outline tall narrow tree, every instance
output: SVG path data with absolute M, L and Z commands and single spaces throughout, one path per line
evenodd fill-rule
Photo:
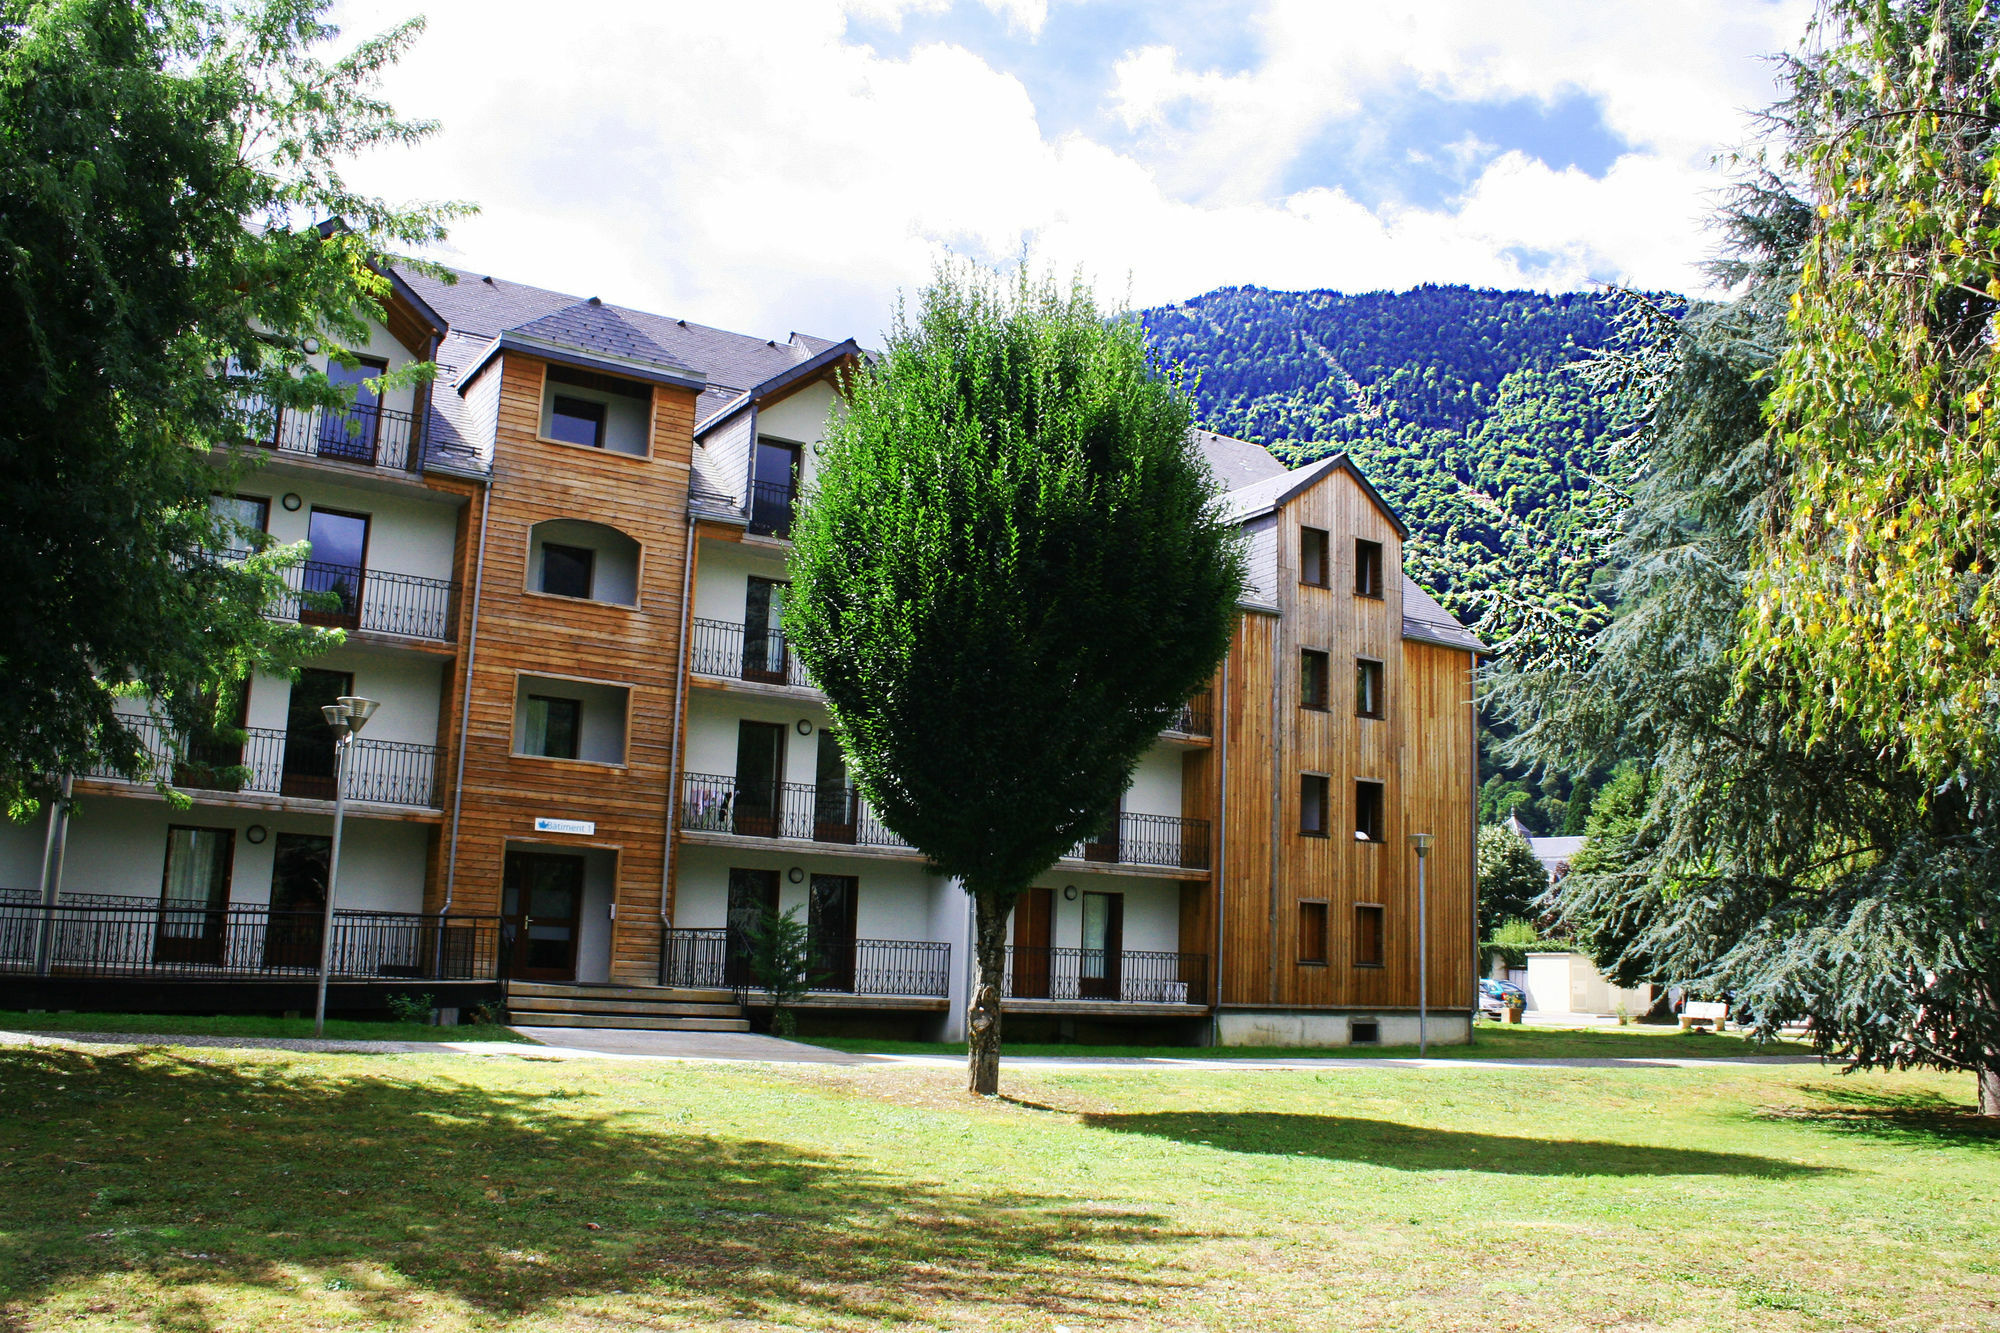
M 1088 289 L 1020 273 L 1010 282 L 963 267 L 940 271 L 910 318 L 899 310 L 883 362 L 851 379 L 848 412 L 831 429 L 818 459 L 817 484 L 795 526 L 787 632 L 827 700 L 859 784 L 886 824 L 960 881 L 975 903 L 977 976 L 967 1015 L 971 1090 L 998 1091 L 1005 924 L 1018 895 L 1114 809 L 1139 759 L 1183 701 L 1204 686 L 1227 650 L 1244 564 L 1235 531 L 1213 508 L 1213 480 L 1190 439 L 1191 406 L 1175 381 L 1151 366 L 1137 321 L 1100 311 Z

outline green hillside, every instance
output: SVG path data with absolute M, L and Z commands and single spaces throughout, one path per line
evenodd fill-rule
M 1581 594 L 1589 573 L 1563 560 L 1561 535 L 1577 496 L 1617 466 L 1608 447 L 1621 431 L 1619 404 L 1585 385 L 1576 365 L 1613 335 L 1611 313 L 1599 296 L 1428 286 L 1401 293 L 1277 292 L 1253 287 L 1220 289 L 1176 306 L 1141 312 L 1152 343 L 1164 360 L 1194 372 L 1202 425 L 1262 444 L 1293 465 L 1346 449 L 1414 531 L 1407 553 L 1408 570 L 1470 624 L 1487 617 L 1487 592 L 1498 589 L 1534 601 Z

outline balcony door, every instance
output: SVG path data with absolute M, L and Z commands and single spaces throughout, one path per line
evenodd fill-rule
M 780 823 L 786 728 L 783 724 L 739 721 L 736 773 L 736 796 L 733 831 L 742 835 L 767 838 L 780 836 Z
M 316 968 L 320 957 L 331 843 L 329 836 L 279 832 L 275 840 L 269 915 L 262 958 L 266 968 Z
M 1122 797 L 1120 804 L 1108 812 L 1097 828 L 1087 836 L 1084 842 L 1084 859 L 1094 862 L 1113 864 L 1120 860 L 1120 829 L 1122 810 Z
M 750 531 L 754 533 L 789 538 L 797 489 L 801 451 L 798 445 L 760 438 L 756 446 L 755 465 L 751 490 Z
M 317 446 L 319 456 L 371 465 L 376 464 L 379 439 L 380 405 L 374 382 L 388 369 L 386 361 L 362 357 L 352 369 L 330 361 L 327 368 L 328 378 L 335 386 L 352 387 L 354 396 L 352 406 L 344 411 L 330 409 L 323 415 Z
M 1017 998 L 1048 999 L 1051 991 L 1051 953 L 1055 899 L 1053 890 L 1047 886 L 1027 889 L 1017 901 L 1014 917 L 1011 996 Z
M 571 854 L 507 850 L 503 869 L 502 954 L 509 976 L 525 980 L 574 981 L 577 941 L 584 889 L 585 858 Z
M 819 732 L 814 800 L 814 840 L 824 842 L 853 843 L 857 840 L 858 796 L 850 783 L 837 732 L 830 728 L 824 728 Z
M 747 680 L 777 684 L 785 684 L 788 677 L 788 652 L 781 626 L 784 601 L 789 589 L 788 583 L 752 576 L 748 581 L 744 635 L 742 677 Z
M 729 986 L 747 986 L 755 983 L 748 962 L 748 953 L 766 914 L 776 912 L 779 900 L 779 874 L 778 870 L 732 867 L 729 872 L 727 910 L 727 957 L 725 980 Z
M 852 992 L 856 983 L 856 944 L 858 897 L 858 878 L 850 876 L 815 874 L 811 877 L 808 905 L 808 944 L 814 988 Z
M 292 687 L 288 706 L 281 789 L 284 796 L 329 800 L 334 798 L 336 750 L 333 730 L 327 723 L 321 709 L 354 692 L 352 673 L 315 669 L 302 669 Z
M 1082 944 L 1079 993 L 1082 998 L 1117 1000 L 1121 994 L 1123 894 L 1118 893 L 1085 892 L 1082 897 Z
M 369 515 L 314 507 L 310 516 L 308 534 L 312 555 L 302 569 L 302 591 L 318 595 L 319 607 L 302 606 L 300 619 L 303 623 L 355 629 L 360 625 L 370 522 Z
M 226 916 L 231 882 L 234 830 L 171 825 L 168 831 L 160 910 L 153 952 L 156 962 L 219 966 L 223 960 Z

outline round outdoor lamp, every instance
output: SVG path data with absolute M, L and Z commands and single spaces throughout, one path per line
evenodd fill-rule
M 1427 922 L 1426 869 L 1427 857 L 1434 839 L 1431 833 L 1412 833 L 1407 838 L 1418 859 L 1418 900 L 1419 1010 L 1420 1056 L 1427 1055 L 1427 955 L 1428 941 Z
M 323 1035 L 331 952 L 335 897 L 344 818 L 345 776 L 348 750 L 354 738 L 379 708 L 379 701 L 359 696 L 339 696 L 335 703 L 323 706 L 321 711 L 335 738 L 335 805 L 323 914 L 321 955 L 318 974 L 315 1013 L 315 1036 Z

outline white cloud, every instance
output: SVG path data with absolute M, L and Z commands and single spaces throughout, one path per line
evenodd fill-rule
M 897 289 L 920 284 L 942 246 L 1004 260 L 1027 244 L 1062 269 L 1077 265 L 1144 305 L 1181 299 L 1224 283 L 1361 289 L 1435 281 L 1572 286 L 1607 275 L 1656 286 L 1691 287 L 1709 244 L 1700 220 L 1717 183 L 1705 159 L 1743 134 L 1738 109 L 1769 100 L 1769 73 L 1751 57 L 1797 37 L 1800 0 L 1777 6 L 1701 0 L 1658 6 L 1471 1 L 1391 14 L 1391 6 L 1277 0 L 1259 21 L 1263 59 L 1240 76 L 1201 71 L 1198 55 L 1151 47 L 1117 61 L 1106 109 L 1143 137 L 1136 150 L 1043 131 L 1025 86 L 961 47 L 932 43 L 896 60 L 845 42 L 842 9 L 830 0 L 739 0 L 731 6 L 610 0 L 572 7 L 560 23 L 524 0 L 433 0 L 431 31 L 388 88 L 400 109 L 447 123 L 435 144 L 371 157 L 352 173 L 358 183 L 396 197 L 469 197 L 486 212 L 457 228 L 448 262 L 773 337 L 792 329 L 875 338 Z M 1337 116 L 1364 115 L 1370 99 L 1412 86 L 1461 97 L 1594 95 L 1633 149 L 1599 178 L 1509 154 L 1490 160 L 1462 198 L 1437 209 L 1370 208 L 1335 188 L 1275 189 L 1300 148 Z M 348 0 L 342 15 L 356 29 L 385 27 L 399 12 L 388 0 Z M 948 0 L 847 0 L 848 10 L 892 21 Z M 1045 0 L 980 0 L 1030 33 L 1048 17 Z

